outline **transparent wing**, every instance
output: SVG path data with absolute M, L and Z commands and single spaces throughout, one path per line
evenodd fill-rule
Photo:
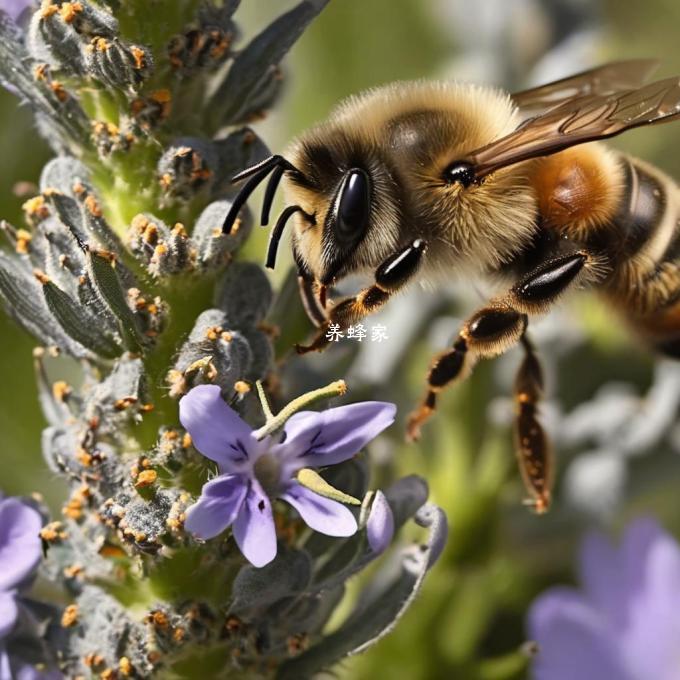
M 645 84 L 659 65 L 659 61 L 654 59 L 639 59 L 614 62 L 530 89 L 515 93 L 510 96 L 523 113 L 549 109 L 568 100 L 588 95 L 608 95 L 639 88 Z
M 643 87 L 607 95 L 592 94 L 579 96 L 526 120 L 513 132 L 471 153 L 464 161 L 472 164 L 476 178 L 480 178 L 497 169 L 531 158 L 549 155 L 575 145 L 616 135 L 635 127 L 670 121 L 680 117 L 680 79 L 675 77 L 654 82 Z

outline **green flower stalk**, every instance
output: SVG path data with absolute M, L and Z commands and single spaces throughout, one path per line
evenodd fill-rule
M 33 112 L 38 130 L 56 152 L 41 174 L 38 194 L 24 203 L 26 225 L 1 224 L 8 247 L 0 252 L 0 297 L 7 312 L 38 341 L 33 363 L 47 425 L 42 438 L 45 463 L 71 486 L 61 519 L 44 522 L 42 575 L 63 591 L 54 605 L 21 604 L 27 615 L 7 616 L 0 640 L 6 672 L 106 678 L 307 677 L 363 650 L 391 630 L 414 597 L 446 541 L 447 521 L 440 509 L 427 503 L 428 487 L 419 477 L 405 477 L 383 491 L 370 489 L 368 461 L 360 449 L 393 419 L 393 407 L 357 404 L 314 413 L 309 406 L 344 394 L 344 381 L 289 399 L 277 384 L 270 325 L 265 323 L 274 295 L 261 266 L 237 260 L 253 223 L 244 209 L 228 236 L 220 230 L 232 198 L 231 176 L 268 155 L 267 147 L 248 126 L 273 105 L 281 85 L 280 60 L 327 1 L 304 0 L 249 41 L 242 40 L 233 17 L 240 2 L 112 0 L 108 2 L 43 0 L 39 8 L 14 7 L 12 17 L 0 11 L 0 80 Z M 427 530 L 423 544 L 386 553 L 397 566 L 367 587 L 343 622 L 328 631 L 327 623 L 344 598 L 346 582 L 388 550 L 394 534 L 410 518 Z M 78 360 L 80 378 L 66 382 L 63 355 Z M 266 394 L 277 404 L 273 415 Z

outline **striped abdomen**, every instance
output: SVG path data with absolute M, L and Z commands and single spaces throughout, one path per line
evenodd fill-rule
M 534 164 L 532 182 L 536 191 L 541 229 L 547 237 L 562 245 L 585 246 L 602 264 L 606 273 L 597 286 L 609 303 L 620 311 L 636 331 L 662 352 L 680 357 L 680 191 L 676 183 L 655 166 L 610 150 L 598 143 L 579 146 L 539 160 Z
M 636 329 L 661 352 L 680 358 L 680 192 L 675 182 L 657 168 L 639 160 L 620 156 L 620 162 L 624 175 L 624 186 L 616 213 L 612 218 L 606 239 L 612 239 L 608 246 L 597 243 L 597 237 L 593 238 L 595 246 L 605 247 L 612 266 L 612 273 L 604 284 L 604 293 L 624 314 Z

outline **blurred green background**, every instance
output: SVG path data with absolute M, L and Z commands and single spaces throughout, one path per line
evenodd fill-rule
M 348 663 L 340 672 L 354 678 L 373 678 L 379 671 L 392 680 L 424 678 L 496 678 L 522 675 L 522 658 L 515 651 L 523 641 L 522 620 L 528 601 L 547 584 L 571 579 L 575 540 L 589 520 L 557 509 L 548 518 L 537 520 L 518 504 L 522 492 L 517 482 L 507 429 L 487 426 L 486 404 L 497 393 L 490 368 L 482 365 L 468 385 L 451 391 L 445 400 L 436 426 L 430 429 L 421 447 L 400 447 L 390 465 L 402 473 L 419 472 L 431 482 L 434 500 L 448 511 L 452 532 L 447 552 L 426 584 L 425 592 L 395 633 L 366 656 Z M 456 75 L 456 63 L 469 66 L 469 57 L 491 43 L 484 55 L 506 85 L 520 88 L 546 50 L 559 41 L 560 24 L 549 26 L 539 13 L 568 19 L 575 11 L 588 19 L 579 29 L 589 48 L 556 55 L 562 75 L 584 68 L 584 63 L 570 64 L 570 54 L 592 54 L 592 63 L 651 55 L 661 59 L 660 77 L 680 72 L 677 31 L 680 20 L 680 5 L 672 0 L 581 2 L 518 2 L 490 3 L 503 10 L 495 19 L 500 40 L 493 51 L 493 34 L 484 33 L 483 11 L 468 2 L 389 0 L 334 0 L 300 40 L 284 66 L 289 84 L 278 112 L 257 127 L 274 151 L 282 149 L 289 137 L 324 117 L 340 98 L 362 89 L 394 80 Z M 9 495 L 41 490 L 54 502 L 60 497 L 60 485 L 45 471 L 40 454 L 40 433 L 44 423 L 38 407 L 31 365 L 32 340 L 0 312 L 0 448 L 2 459 L 0 488 Z M 562 363 L 559 374 L 572 378 L 559 384 L 570 407 L 590 396 L 604 380 L 628 380 L 643 390 L 651 381 L 652 361 L 609 322 L 606 309 L 588 302 L 577 302 L 592 346 Z M 21 206 L 49 153 L 34 130 L 30 116 L 8 93 L 0 92 L 0 216 L 21 227 Z M 657 472 L 651 472 L 650 459 L 634 463 L 634 476 L 642 481 L 610 524 L 621 525 L 627 517 L 642 512 L 657 514 L 670 528 L 680 528 L 674 501 L 680 470 L 674 457 L 661 453 L 655 459 Z M 614 146 L 635 153 L 680 178 L 680 124 L 632 132 L 614 141 Z M 431 347 L 422 341 L 409 356 L 399 398 L 406 407 L 419 395 Z M 240 11 L 245 35 L 290 4 L 245 0 Z M 502 60 L 506 45 L 515 50 L 510 69 Z M 469 13 L 465 30 L 454 24 L 461 11 Z M 250 245 L 249 254 L 263 252 L 260 240 Z M 395 470 L 387 468 L 382 473 L 387 479 Z M 380 397 L 394 397 L 386 387 Z M 470 16 L 480 12 L 478 24 Z

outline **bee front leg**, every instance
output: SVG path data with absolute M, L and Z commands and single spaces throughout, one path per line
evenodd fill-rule
M 337 330 L 345 330 L 350 326 L 357 323 L 366 316 L 376 311 L 386 304 L 390 297 L 410 281 L 418 269 L 427 245 L 422 239 L 417 239 L 389 257 L 376 269 L 374 284 L 362 290 L 355 296 L 341 301 L 330 309 L 326 321 L 320 325 L 317 334 L 309 345 L 296 345 L 297 353 L 303 354 L 313 351 L 322 351 L 330 344 L 332 336 L 329 331 L 331 325 L 337 325 Z
M 327 320 L 326 309 L 322 306 L 317 293 L 319 283 L 305 265 L 299 253 L 298 246 L 294 243 L 293 248 L 293 255 L 297 270 L 298 291 L 303 308 L 307 316 L 313 325 L 317 328 L 321 327 Z
M 419 438 L 422 424 L 428 420 L 435 411 L 438 394 L 455 382 L 465 379 L 470 373 L 478 358 L 490 358 L 501 354 L 514 345 L 523 337 L 528 321 L 528 315 L 543 313 L 567 290 L 580 280 L 583 271 L 595 266 L 594 260 L 584 250 L 572 254 L 553 258 L 537 266 L 509 290 L 507 294 L 490 302 L 488 306 L 476 312 L 465 322 L 452 348 L 434 358 L 428 374 L 428 389 L 420 407 L 410 415 L 407 425 L 407 439 L 411 441 Z
M 326 311 L 321 305 L 318 298 L 316 289 L 317 285 L 315 281 L 302 273 L 298 272 L 298 286 L 300 298 L 304 309 L 308 318 L 316 328 L 322 327 L 328 321 Z

